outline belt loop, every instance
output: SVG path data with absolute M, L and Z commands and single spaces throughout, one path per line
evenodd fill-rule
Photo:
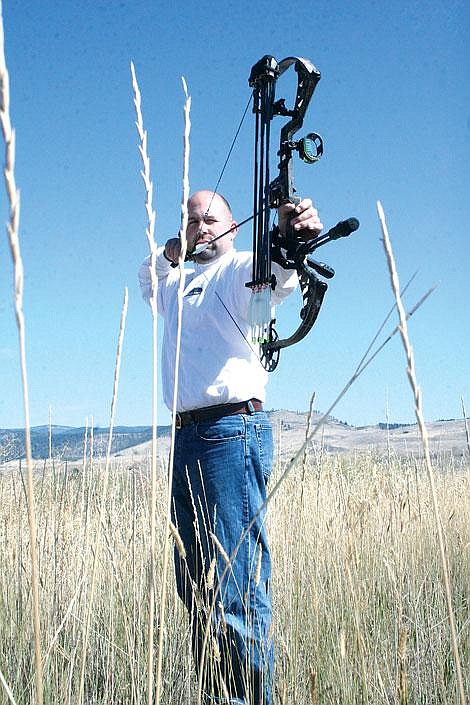
M 255 414 L 255 409 L 251 399 L 249 400 L 248 400 L 246 404 L 247 404 L 248 412 L 251 416 L 254 412 Z
M 180 413 L 176 412 L 175 417 L 175 429 L 180 430 L 182 427 L 182 419 Z

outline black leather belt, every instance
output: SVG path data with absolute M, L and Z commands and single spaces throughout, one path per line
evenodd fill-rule
M 175 418 L 175 425 L 176 429 L 180 429 L 189 424 L 215 419 L 230 415 L 241 414 L 252 414 L 257 411 L 263 411 L 262 402 L 257 399 L 253 398 L 246 401 L 217 405 L 181 412 L 177 412 Z

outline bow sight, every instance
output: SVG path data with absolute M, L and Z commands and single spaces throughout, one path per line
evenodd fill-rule
M 308 164 L 315 164 L 323 155 L 323 140 L 317 133 L 311 132 L 297 141 L 291 138 L 302 127 L 304 116 L 321 75 L 314 65 L 305 58 L 289 57 L 278 63 L 272 56 L 266 55 L 252 67 L 248 83 L 253 90 L 253 110 L 255 121 L 254 191 L 253 202 L 253 257 L 252 280 L 245 285 L 253 289 L 248 316 L 252 331 L 252 341 L 259 345 L 262 365 L 269 371 L 274 370 L 278 362 L 280 350 L 301 340 L 315 323 L 328 285 L 318 278 L 316 272 L 325 278 L 334 277 L 334 270 L 327 265 L 306 257 L 319 247 L 334 239 L 346 236 L 358 228 L 359 222 L 354 218 L 343 221 L 326 233 L 307 243 L 287 224 L 285 233 L 280 233 L 279 228 L 269 228 L 269 211 L 286 203 L 298 204 L 301 199 L 296 195 L 293 167 L 293 153 L 298 152 L 300 159 Z M 272 260 L 286 269 L 297 269 L 303 302 L 300 313 L 301 323 L 291 337 L 280 340 L 274 328 L 275 321 L 271 313 L 271 292 L 276 286 L 276 280 L 271 270 Z M 284 98 L 275 100 L 276 80 L 293 65 L 297 74 L 297 89 L 294 107 L 287 109 Z M 271 181 L 269 159 L 271 122 L 275 116 L 291 118 L 280 131 L 278 175 Z
M 310 133 L 297 142 L 293 142 L 290 146 L 298 151 L 300 157 L 305 163 L 312 164 L 318 161 L 321 157 L 323 153 L 323 145 L 322 138 L 316 133 Z

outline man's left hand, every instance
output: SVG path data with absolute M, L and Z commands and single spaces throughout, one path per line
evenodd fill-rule
M 311 200 L 307 198 L 302 200 L 297 206 L 291 203 L 286 203 L 279 207 L 278 212 L 278 221 L 281 234 L 285 233 L 286 225 L 290 218 L 290 223 L 299 239 L 304 241 L 308 241 L 317 237 L 323 228 L 323 225 L 320 220 L 317 209 L 313 205 Z

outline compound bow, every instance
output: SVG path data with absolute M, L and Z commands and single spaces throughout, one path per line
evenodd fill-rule
M 281 349 L 297 343 L 306 336 L 316 321 L 328 285 L 316 275 L 328 278 L 335 276 L 332 268 L 307 256 L 319 247 L 337 238 L 347 236 L 360 226 L 356 217 L 341 222 L 324 234 L 306 243 L 288 223 L 285 232 L 281 233 L 278 227 L 269 228 L 269 212 L 287 202 L 297 204 L 302 200 L 295 193 L 293 166 L 293 152 L 298 152 L 301 159 L 309 165 L 319 160 L 323 153 L 323 140 L 317 133 L 310 133 L 298 141 L 293 141 L 293 136 L 302 126 L 304 117 L 315 88 L 320 78 L 320 73 L 309 60 L 297 57 L 289 57 L 278 63 L 272 56 L 266 55 L 252 67 L 248 84 L 253 88 L 253 111 L 255 115 L 255 147 L 253 217 L 253 259 L 252 280 L 245 285 L 252 289 L 249 317 L 252 328 L 252 340 L 260 345 L 260 360 L 267 371 L 273 371 L 277 366 Z M 298 275 L 303 302 L 300 314 L 301 321 L 297 329 L 288 338 L 280 339 L 274 327 L 275 321 L 271 316 L 271 292 L 276 286 L 276 280 L 271 270 L 272 260 L 286 269 L 295 269 Z M 274 116 L 285 116 L 291 118 L 281 129 L 280 138 L 278 176 L 270 182 L 269 175 L 270 127 Z M 286 108 L 285 99 L 275 100 L 276 80 L 293 65 L 298 75 L 297 90 L 294 107 L 290 109 Z

